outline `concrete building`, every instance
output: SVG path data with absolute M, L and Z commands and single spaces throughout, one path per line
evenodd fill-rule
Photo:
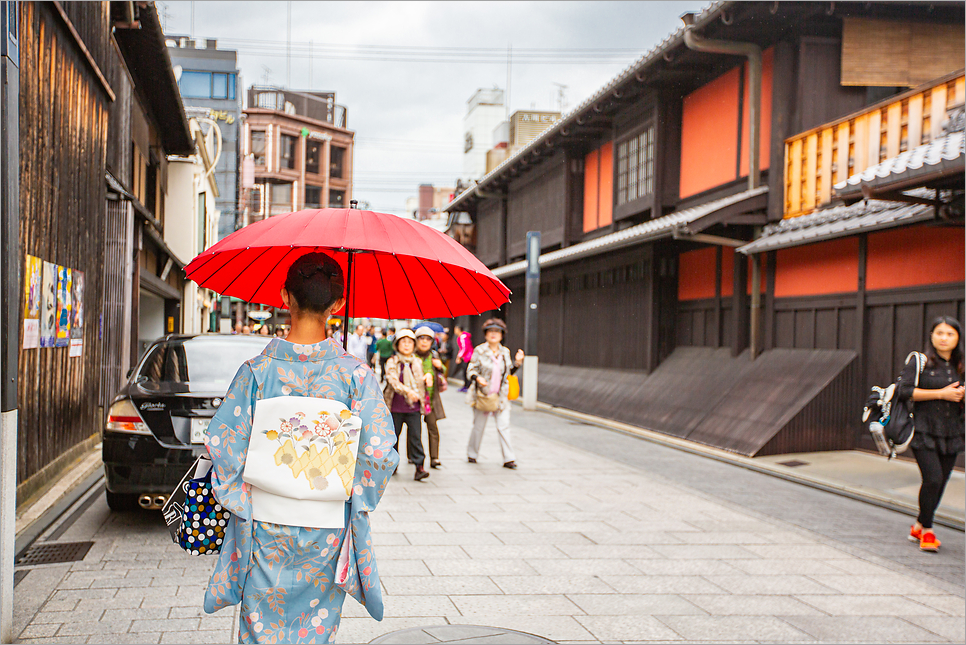
M 214 205 L 220 213 L 218 224 L 218 240 L 234 231 L 241 223 L 237 216 L 239 151 L 238 143 L 241 117 L 241 85 L 237 63 L 237 51 L 217 48 L 216 39 L 196 40 L 189 37 L 168 35 L 165 40 L 188 117 L 207 118 L 217 123 L 221 133 L 221 151 L 215 150 L 211 153 L 217 158 L 215 176 L 219 195 Z
M 486 173 L 490 172 L 505 160 L 511 157 L 561 118 L 561 112 L 525 110 L 518 110 L 511 115 L 510 119 L 499 124 L 494 130 L 492 136 L 492 148 L 486 153 Z
M 172 156 L 168 157 L 169 189 L 167 199 L 168 216 L 164 240 L 184 265 L 218 240 L 219 209 L 215 206 L 220 197 L 216 179 L 215 153 L 218 144 L 214 128 L 209 128 L 206 133 L 197 118 L 190 118 L 189 123 L 190 130 L 197 147 L 196 153 L 189 156 Z M 182 310 L 182 330 L 186 333 L 198 333 L 217 330 L 217 325 L 213 323 L 211 317 L 218 305 L 212 291 L 199 287 L 195 282 L 187 281 L 184 286 L 184 294 Z
M 486 172 L 486 163 L 487 153 L 493 146 L 492 136 L 495 128 L 505 120 L 504 91 L 498 88 L 478 89 L 468 101 L 466 114 L 464 118 L 464 140 L 463 179 L 469 181 L 481 179 Z
M 354 132 L 347 129 L 346 107 L 335 104 L 335 94 L 331 92 L 307 92 L 268 87 L 252 87 L 249 92 L 244 124 L 242 129 L 244 166 L 250 166 L 251 186 L 242 184 L 241 211 L 245 225 L 273 215 L 309 208 L 347 207 L 352 197 L 352 167 Z

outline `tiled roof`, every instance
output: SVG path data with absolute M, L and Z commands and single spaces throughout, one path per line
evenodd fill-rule
M 543 132 L 515 154 L 508 158 L 478 181 L 476 185 L 482 188 L 519 159 L 547 141 L 562 130 L 575 124 L 578 118 L 606 97 L 621 85 L 662 57 L 666 52 L 683 43 L 685 28 L 684 25 L 668 36 L 599 90 L 599 91 L 558 120 L 555 124 Z M 695 26 L 700 26 L 714 17 L 734 3 L 726 1 L 712 2 L 693 18 Z M 462 202 L 474 192 L 472 187 L 459 194 L 444 210 L 449 211 L 458 210 Z
M 908 150 L 854 175 L 834 186 L 836 195 L 840 197 L 858 197 L 864 185 L 871 189 L 900 188 L 928 175 L 962 173 L 964 169 L 964 138 L 962 108 L 958 114 L 953 114 L 949 120 L 958 131 L 951 131 L 927 144 Z
M 711 214 L 721 209 L 767 193 L 768 187 L 763 186 L 706 203 L 661 217 L 626 229 L 541 255 L 538 262 L 542 268 L 617 249 L 627 246 L 672 235 L 675 229 L 681 229 L 703 217 Z M 526 270 L 526 261 L 518 261 L 493 270 L 494 275 L 501 279 L 522 273 Z
M 751 254 L 795 246 L 915 223 L 932 219 L 935 215 L 935 207 L 931 205 L 901 203 L 877 200 L 859 201 L 851 206 L 836 206 L 805 215 L 784 220 L 767 226 L 759 238 L 737 249 L 742 253 Z M 916 196 L 932 197 L 927 191 L 912 191 Z

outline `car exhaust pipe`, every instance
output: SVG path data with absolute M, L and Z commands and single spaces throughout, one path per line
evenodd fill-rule
M 138 500 L 138 503 L 141 508 L 148 510 L 157 510 L 163 507 L 167 500 L 167 495 L 159 494 L 154 495 L 141 495 Z

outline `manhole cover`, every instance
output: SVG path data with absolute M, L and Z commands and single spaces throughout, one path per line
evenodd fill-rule
M 18 565 L 33 565 L 57 563 L 72 562 L 82 560 L 86 555 L 94 543 L 88 542 L 54 543 L 42 543 L 33 545 L 17 562 Z
M 554 641 L 523 632 L 486 626 L 466 625 L 442 625 L 428 627 L 404 629 L 388 633 L 374 639 L 370 643 L 410 644 L 409 645 L 442 643 L 507 644 L 540 645 L 553 644 Z
M 799 460 L 788 460 L 790 461 L 778 462 L 778 465 L 781 465 L 792 468 L 801 466 L 808 465 L 808 462 L 804 462 Z

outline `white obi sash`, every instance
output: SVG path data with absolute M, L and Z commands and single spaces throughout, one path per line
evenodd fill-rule
M 345 527 L 345 502 L 351 497 L 362 419 L 352 415 L 346 405 L 335 400 L 312 397 L 281 396 L 257 401 L 254 412 L 252 433 L 242 478 L 250 485 L 254 520 L 299 527 L 336 529 Z

